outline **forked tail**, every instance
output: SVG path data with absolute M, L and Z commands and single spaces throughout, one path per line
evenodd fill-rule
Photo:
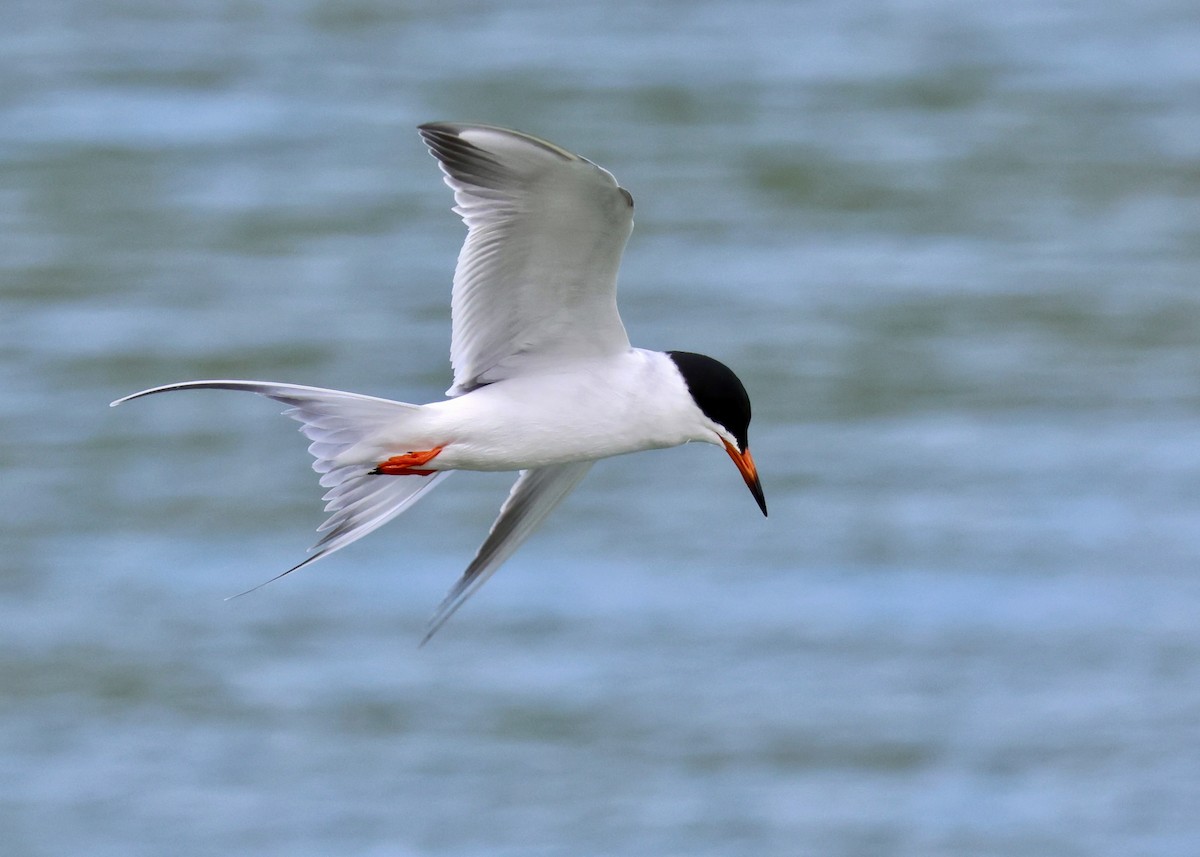
M 178 383 L 145 390 L 111 402 L 112 406 L 155 393 L 191 389 L 222 389 L 252 392 L 289 406 L 282 413 L 302 423 L 300 431 L 311 441 L 308 450 L 314 456 L 313 469 L 320 474 L 320 484 L 327 489 L 325 511 L 333 514 L 317 529 L 323 535 L 309 550 L 311 556 L 271 580 L 306 566 L 356 541 L 404 512 L 452 472 L 442 470 L 431 475 L 411 478 L 373 474 L 374 463 L 336 464 L 339 455 L 385 426 L 392 425 L 420 406 L 359 394 L 300 385 L 240 380 L 207 380 Z

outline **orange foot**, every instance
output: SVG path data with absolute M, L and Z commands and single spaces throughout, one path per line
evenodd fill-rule
M 401 455 L 394 456 L 379 464 L 370 473 L 384 475 L 407 475 L 428 476 L 438 471 L 430 469 L 420 469 L 420 465 L 426 464 L 438 455 L 443 449 L 442 445 L 429 450 L 409 452 Z

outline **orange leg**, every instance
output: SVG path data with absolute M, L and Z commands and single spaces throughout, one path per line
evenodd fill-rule
M 438 471 L 430 469 L 420 469 L 420 465 L 426 464 L 438 455 L 442 450 L 442 445 L 429 450 L 409 452 L 401 455 L 393 456 L 375 467 L 371 472 L 372 474 L 389 475 L 409 475 L 428 476 Z

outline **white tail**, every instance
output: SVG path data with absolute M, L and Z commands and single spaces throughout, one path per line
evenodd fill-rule
M 335 464 L 339 455 L 383 427 L 395 424 L 405 413 L 417 410 L 421 406 L 353 393 L 293 384 L 235 380 L 205 380 L 173 384 L 142 391 L 112 402 L 112 406 L 155 393 L 189 389 L 222 389 L 252 392 L 288 405 L 282 413 L 302 423 L 300 431 L 310 440 L 309 452 L 314 456 L 313 469 L 321 474 L 320 484 L 329 489 L 323 497 L 330 516 L 317 530 L 324 535 L 309 549 L 311 556 L 277 576 L 274 580 L 339 550 L 373 531 L 405 511 L 449 475 L 449 470 L 426 477 L 383 476 L 370 473 L 374 464 Z

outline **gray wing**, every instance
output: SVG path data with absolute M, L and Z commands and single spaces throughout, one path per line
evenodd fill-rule
M 421 644 L 427 642 L 436 632 L 541 523 L 546 517 L 582 480 L 594 462 L 582 461 L 522 471 L 513 487 L 489 533 L 474 559 L 433 615 Z
M 616 279 L 621 256 L 633 224 L 633 200 L 609 173 L 591 162 L 536 137 L 493 126 L 433 123 L 420 126 L 420 133 L 443 171 L 446 184 L 455 192 L 456 210 L 469 229 L 459 257 L 453 284 L 451 360 L 454 372 L 453 396 L 541 365 L 552 365 L 566 359 L 616 353 L 630 348 L 616 305 Z

